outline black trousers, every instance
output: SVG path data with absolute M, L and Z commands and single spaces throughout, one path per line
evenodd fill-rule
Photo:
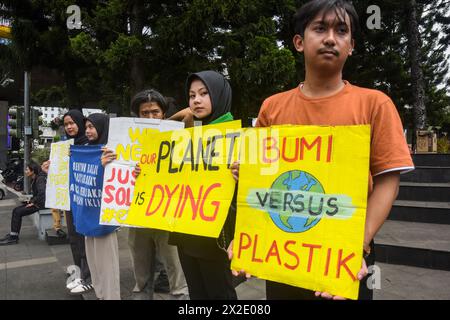
M 267 300 L 321 300 L 324 298 L 315 297 L 315 292 L 307 289 L 292 286 L 285 284 L 270 281 L 266 280 L 266 296 Z M 358 300 L 373 300 L 373 290 L 369 289 L 367 285 L 367 281 L 370 276 L 370 274 L 360 281 Z M 367 268 L 375 263 L 374 246 L 373 242 L 370 244 L 371 248 L 371 253 L 366 259 Z
M 73 221 L 73 217 L 72 212 L 66 210 L 66 220 L 70 245 L 74 262 L 75 265 L 79 267 L 81 272 L 80 277 L 85 281 L 90 282 L 91 280 L 90 272 L 87 260 L 85 248 L 85 239 L 84 235 L 82 235 L 76 232 L 75 227 Z
M 20 231 L 22 223 L 22 217 L 30 215 L 38 211 L 39 209 L 35 206 L 27 207 L 26 208 L 27 204 L 24 204 L 13 209 L 11 221 L 11 232 L 20 233 Z
M 189 294 L 191 300 L 237 300 L 237 295 L 233 285 L 232 276 L 230 268 L 230 262 L 224 253 L 224 260 L 208 260 L 192 256 L 184 253 L 180 247 L 178 247 L 178 252 L 181 264 L 186 280 L 188 286 Z

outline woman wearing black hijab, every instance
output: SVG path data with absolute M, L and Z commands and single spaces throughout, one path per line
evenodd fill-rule
M 176 233 L 170 235 L 169 243 L 177 245 L 180 259 L 187 282 L 191 300 L 236 300 L 237 296 L 234 288 L 232 274 L 230 268 L 230 262 L 228 258 L 227 249 L 234 235 L 235 216 L 236 212 L 235 205 L 235 193 L 226 221 L 218 239 L 200 236 Z M 194 121 L 201 121 L 202 125 L 215 124 L 234 120 L 230 112 L 231 108 L 232 92 L 228 81 L 220 74 L 214 71 L 203 71 L 189 75 L 187 79 L 185 88 L 189 103 L 190 113 Z
M 187 78 L 185 86 L 185 92 L 188 99 L 189 107 L 182 110 L 170 117 L 168 120 L 183 121 L 186 128 L 194 126 L 194 121 L 201 122 L 202 125 L 215 124 L 233 120 L 233 116 L 230 112 L 232 99 L 232 90 L 228 81 L 219 73 L 215 71 L 209 70 L 191 74 Z M 192 88 L 195 92 L 198 88 L 200 90 L 191 102 Z M 206 100 L 202 99 L 204 97 L 208 98 Z M 193 83 L 194 87 L 190 88 Z
M 87 261 L 85 249 L 85 240 L 84 236 L 76 232 L 74 224 L 72 212 L 67 210 L 66 215 L 66 220 L 68 231 L 70 245 L 74 262 L 80 269 L 80 273 L 74 275 L 75 277 L 66 285 L 67 289 L 71 291 L 72 294 L 81 294 L 90 290 L 92 290 L 90 270 Z M 69 139 L 74 139 L 74 145 L 85 145 L 89 142 L 85 134 L 85 118 L 81 111 L 77 109 L 71 109 L 63 117 L 64 128 L 66 135 Z
M 85 118 L 81 111 L 77 109 L 70 110 L 64 115 L 63 120 L 65 132 L 69 139 L 74 139 L 74 145 L 85 145 L 89 142 L 85 134 Z
M 103 300 L 120 300 L 120 275 L 118 246 L 117 231 L 117 227 L 101 225 L 99 224 L 100 216 L 100 208 L 98 208 L 98 214 L 90 215 L 81 215 L 76 219 L 83 219 L 84 224 L 88 223 L 94 231 L 90 234 L 86 234 L 85 242 L 87 257 L 91 270 L 92 281 L 97 298 Z M 106 114 L 97 113 L 89 115 L 86 119 L 86 136 L 89 140 L 88 145 L 105 145 L 108 139 L 109 123 L 109 118 Z
M 88 144 L 91 145 L 106 144 L 108 139 L 109 121 L 109 117 L 105 114 L 99 113 L 95 113 L 90 115 L 86 119 L 86 124 L 85 122 L 86 130 L 86 136 L 88 140 Z

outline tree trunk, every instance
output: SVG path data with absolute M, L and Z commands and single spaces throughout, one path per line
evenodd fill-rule
M 144 68 L 142 60 L 140 56 L 140 52 L 136 52 L 138 53 L 133 54 L 130 62 L 131 66 L 130 71 L 130 93 L 132 97 L 138 92 L 142 90 L 144 86 Z M 144 9 L 144 5 L 142 0 L 134 0 L 132 4 L 130 19 L 131 36 L 135 36 L 142 40 L 142 34 L 144 26 L 144 17 L 141 15 L 145 12 Z
M 64 78 L 66 87 L 66 91 L 67 105 L 68 109 L 77 109 L 81 111 L 82 108 L 80 98 L 80 93 L 77 84 L 75 76 L 73 72 L 73 70 L 69 70 L 66 68 L 64 68 Z M 72 66 L 73 64 L 68 63 L 67 66 Z
M 417 4 L 415 0 L 409 0 L 408 17 L 408 46 L 410 54 L 412 86 L 413 103 L 414 125 L 415 129 L 424 129 L 426 124 L 426 109 L 424 101 L 425 92 L 424 91 L 424 85 L 423 72 L 421 67 L 420 58 L 419 26 L 418 25 Z

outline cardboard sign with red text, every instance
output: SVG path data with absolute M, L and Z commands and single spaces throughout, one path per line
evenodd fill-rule
M 319 127 L 315 126 L 278 126 L 280 127 L 249 129 L 241 136 L 240 165 L 236 229 L 234 239 L 232 269 L 242 270 L 261 278 L 353 299 L 358 297 L 359 281 L 355 278 L 361 267 L 368 187 L 370 144 L 370 126 Z
M 234 192 L 236 184 L 231 174 L 230 166 L 237 158 L 238 145 L 241 128 L 241 121 L 232 121 L 219 124 L 197 127 L 152 135 L 143 145 L 140 167 L 143 169 L 136 182 L 134 195 L 129 214 L 125 221 L 127 225 L 147 227 L 170 231 L 217 238 L 224 224 Z
M 155 133 L 181 129 L 184 128 L 184 123 L 175 121 L 140 118 L 111 118 L 110 122 L 107 148 L 113 150 L 117 155 L 117 159 L 105 166 L 101 207 L 100 224 L 109 225 L 126 225 L 125 222 L 134 192 L 135 174 L 134 172 L 136 163 L 140 160 L 142 153 L 142 145 L 147 136 L 151 136 Z M 149 143 L 153 143 L 150 138 Z

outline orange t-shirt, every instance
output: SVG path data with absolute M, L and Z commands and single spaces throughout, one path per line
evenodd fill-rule
M 298 87 L 294 89 L 271 96 L 264 101 L 259 113 L 256 125 L 258 127 L 268 127 L 274 125 L 288 124 L 295 125 L 323 125 L 330 126 L 371 124 L 371 132 L 370 175 L 374 176 L 391 171 L 400 171 L 405 172 L 415 169 L 404 137 L 402 123 L 394 104 L 390 98 L 382 92 L 355 86 L 345 81 L 345 86 L 341 91 L 331 96 L 323 98 L 310 98 L 304 95 Z

